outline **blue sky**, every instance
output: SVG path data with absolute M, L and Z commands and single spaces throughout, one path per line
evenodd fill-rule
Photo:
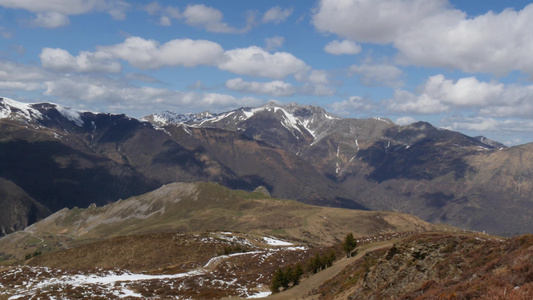
M 510 145 L 532 142 L 533 120 L 533 8 L 529 1 L 365 0 L 201 1 L 41 0 L 0 0 L 0 95 L 24 102 L 53 102 L 83 110 L 128 114 L 137 117 L 166 110 L 186 113 L 203 111 L 220 112 L 244 106 L 258 106 L 270 101 L 319 105 L 341 117 L 387 117 L 401 125 L 420 120 L 430 122 L 437 126 L 473 135 L 483 135 Z

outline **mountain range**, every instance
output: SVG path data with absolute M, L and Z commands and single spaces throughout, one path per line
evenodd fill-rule
M 445 223 L 464 228 L 504 235 L 511 235 L 533 231 L 532 204 L 533 176 L 533 144 L 508 147 L 483 137 L 471 137 L 421 122 L 402 127 L 385 118 L 358 119 L 337 117 L 316 106 L 267 104 L 257 108 L 243 108 L 223 113 L 180 114 L 172 112 L 154 114 L 138 119 L 119 114 L 84 112 L 49 103 L 27 104 L 2 97 L 0 104 L 0 200 L 3 208 L 0 223 L 3 233 L 19 230 L 64 208 L 99 206 L 151 191 L 171 182 L 216 182 L 226 187 L 251 191 L 262 185 L 273 197 L 291 199 L 310 204 L 358 209 L 406 212 L 433 223 Z

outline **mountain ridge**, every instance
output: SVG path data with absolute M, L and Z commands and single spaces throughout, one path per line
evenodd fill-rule
M 164 184 L 175 182 L 213 181 L 228 187 L 251 191 L 263 185 L 273 197 L 293 199 L 312 204 L 375 210 L 401 211 L 413 214 L 435 223 L 448 223 L 465 228 L 507 235 L 533 231 L 533 221 L 528 214 L 532 191 L 529 155 L 531 149 L 526 146 L 503 147 L 496 142 L 479 137 L 471 137 L 422 122 L 401 126 L 382 118 L 361 119 L 339 118 L 316 106 L 284 105 L 269 103 L 259 108 L 243 108 L 220 114 L 205 113 L 173 123 L 163 123 L 148 116 L 140 120 L 124 115 L 80 112 L 51 104 L 13 104 L 12 100 L 1 100 L 0 160 L 4 167 L 0 172 L 0 176 L 15 183 L 37 201 L 54 212 L 64 207 L 86 207 L 91 203 L 102 205 L 153 190 Z M 27 172 L 36 166 L 36 172 Z M 523 217 L 508 218 L 516 214 Z

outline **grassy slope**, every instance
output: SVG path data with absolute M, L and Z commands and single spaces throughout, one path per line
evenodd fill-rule
M 195 232 L 207 230 L 227 230 L 275 236 L 312 245 L 329 245 L 340 242 L 346 234 L 351 232 L 356 236 L 368 236 L 393 232 L 433 230 L 434 226 L 410 215 L 390 212 L 371 212 L 312 206 L 289 200 L 271 198 L 259 193 L 230 190 L 213 183 L 199 183 L 193 184 L 173 183 L 149 193 L 100 207 L 90 207 L 86 209 L 65 209 L 29 227 L 25 231 L 14 234 L 0 240 L 0 252 L 3 256 L 21 258 L 36 251 L 47 252 L 55 250 L 74 247 L 108 238 L 136 234 L 172 232 Z M 45 241 L 34 242 L 36 236 Z

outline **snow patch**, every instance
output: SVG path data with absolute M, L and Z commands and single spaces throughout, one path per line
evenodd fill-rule
M 247 299 L 264 298 L 269 296 L 273 293 L 267 291 L 265 292 L 260 292 L 256 294 L 248 296 L 246 299 Z
M 292 246 L 295 244 L 288 242 L 277 239 L 268 237 L 263 237 L 263 239 L 268 245 L 279 246 Z
M 73 122 L 78 126 L 81 127 L 83 126 L 84 122 L 81 117 L 80 112 L 60 105 L 55 105 L 56 110 L 64 117 Z

